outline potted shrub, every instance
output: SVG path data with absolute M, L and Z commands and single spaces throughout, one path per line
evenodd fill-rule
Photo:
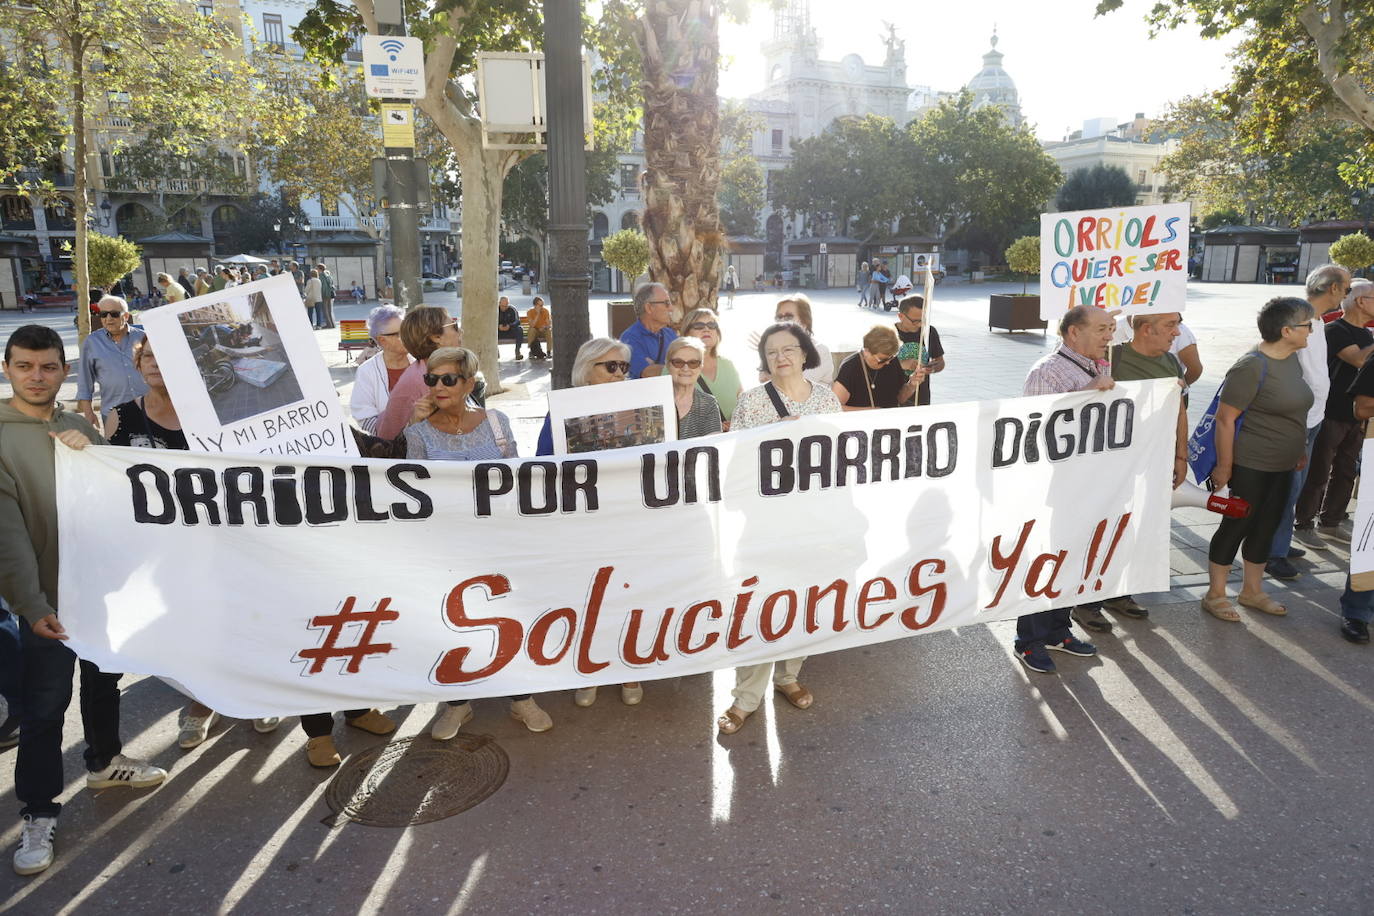
M 1343 236 L 1330 245 L 1329 256 L 1332 261 L 1350 270 L 1352 274 L 1374 264 L 1374 239 L 1359 232 Z
M 989 329 L 998 328 L 1013 332 L 1023 330 L 1039 330 L 1046 331 L 1048 323 L 1040 318 L 1039 294 L 1029 294 L 1027 290 L 1029 278 L 1039 273 L 1040 253 L 1040 240 L 1038 236 L 1031 235 L 1019 238 L 1005 251 L 1008 268 L 1023 277 L 1023 291 L 1019 294 L 994 294 L 990 296 L 989 315 Z
M 602 240 L 602 257 L 606 264 L 621 271 L 626 279 L 629 290 L 633 292 L 638 278 L 647 268 L 650 258 L 650 251 L 646 236 L 637 229 L 623 229 Z M 612 301 L 608 303 L 608 330 L 611 336 L 618 338 L 620 333 L 635 321 L 631 299 Z

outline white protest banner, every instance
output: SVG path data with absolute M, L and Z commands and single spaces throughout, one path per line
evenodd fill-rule
M 1040 318 L 1055 321 L 1068 309 L 1080 304 L 1111 310 L 1121 310 L 1123 314 L 1182 312 L 1185 308 L 1189 235 L 1189 207 L 1188 203 L 1041 214 Z
M 702 439 L 553 458 L 469 463 L 315 459 L 299 461 L 111 447 L 57 450 L 60 547 L 64 557 L 101 556 L 98 576 L 77 562 L 61 567 L 61 615 L 75 651 L 104 669 L 167 676 L 222 713 L 248 717 L 537 692 L 671 677 L 853 647 L 1167 586 L 1171 468 L 1180 388 L 1169 380 L 1120 384 L 1110 391 L 817 416 Z
M 345 416 L 292 277 L 284 274 L 173 303 L 142 313 L 143 324 L 192 451 L 265 454 L 353 456 L 358 455 Z
M 677 418 L 671 378 L 665 375 L 646 379 L 633 379 L 614 384 L 576 387 L 554 390 L 549 393 L 550 424 L 555 454 L 579 453 L 674 441 L 677 437 Z
M 1350 562 L 1351 586 L 1356 591 L 1374 591 L 1374 497 L 1362 493 L 1358 497 L 1351 539 Z M 1361 452 L 1361 467 L 1374 467 L 1374 424 L 1367 429 Z

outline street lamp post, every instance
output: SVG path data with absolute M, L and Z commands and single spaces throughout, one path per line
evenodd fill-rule
M 547 115 L 547 155 L 549 175 L 549 263 L 548 290 L 558 316 L 554 326 L 555 341 L 552 383 L 555 388 L 570 387 L 573 356 L 581 342 L 590 338 L 588 306 L 590 279 L 585 174 L 584 105 L 580 39 L 581 33 L 581 0 L 545 0 L 545 75 Z

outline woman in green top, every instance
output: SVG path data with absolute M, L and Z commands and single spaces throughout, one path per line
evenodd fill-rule
M 737 401 L 742 389 L 741 380 L 733 363 L 727 358 L 718 355 L 718 348 L 721 341 L 721 330 L 717 314 L 712 309 L 698 308 L 688 313 L 681 324 L 679 331 L 681 335 L 699 338 L 705 347 L 705 355 L 700 378 L 705 381 L 709 393 L 716 399 L 724 419 L 724 429 L 728 430 Z
M 1237 600 L 1240 605 L 1274 615 L 1286 615 L 1286 608 L 1262 592 L 1263 575 L 1273 537 L 1285 509 L 1293 472 L 1306 462 L 1306 416 L 1314 397 L 1293 354 L 1307 346 L 1314 324 L 1314 311 L 1305 300 L 1282 296 L 1265 303 L 1257 319 L 1263 342 L 1240 358 L 1227 373 L 1215 415 L 1214 433 L 1218 461 L 1210 477 L 1216 488 L 1230 486 L 1232 494 L 1250 502 L 1251 514 L 1243 520 L 1224 516 L 1211 541 L 1209 551 L 1209 589 L 1201 608 L 1221 620 L 1238 621 L 1239 615 L 1226 595 L 1226 582 L 1238 548 L 1243 558 L 1243 581 Z M 1235 429 L 1237 419 L 1243 419 L 1240 431 Z

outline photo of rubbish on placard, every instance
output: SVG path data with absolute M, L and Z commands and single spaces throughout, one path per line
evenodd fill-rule
M 665 442 L 664 411 L 660 404 L 611 412 L 569 418 L 563 421 L 568 453 L 578 453 Z
M 226 425 L 263 413 L 272 411 L 302 399 L 302 391 L 287 356 L 265 297 L 260 291 L 244 297 L 232 298 L 183 312 L 177 317 L 220 423 Z

